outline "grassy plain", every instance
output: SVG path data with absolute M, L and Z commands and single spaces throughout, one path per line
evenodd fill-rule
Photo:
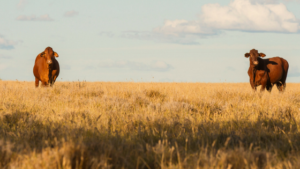
M 216 168 L 224 169 L 286 168 L 300 168 L 300 84 L 287 84 L 287 91 L 281 95 L 275 87 L 271 93 L 266 92 L 262 94 L 253 93 L 248 83 L 120 83 L 98 82 L 56 82 L 53 88 L 34 88 L 34 82 L 0 81 L 0 168 L 101 168 Z

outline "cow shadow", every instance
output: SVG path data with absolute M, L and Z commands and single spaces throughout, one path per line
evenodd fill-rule
M 55 122 L 47 119 L 43 121 L 28 112 L 22 112 L 18 111 L 4 116 L 0 121 L 1 124 L 0 137 L 14 144 L 12 151 L 16 153 L 28 153 L 34 151 L 38 153 L 42 152 L 46 148 L 53 148 L 62 146 L 66 143 L 71 142 L 84 148 L 84 152 L 92 159 L 96 159 L 105 155 L 110 159 L 109 162 L 116 168 L 124 167 L 127 168 L 132 168 L 136 167 L 137 159 L 140 158 L 146 159 L 146 164 L 152 168 L 159 167 L 155 158 L 148 158 L 157 155 L 160 142 L 166 141 L 165 147 L 169 149 L 178 145 L 177 150 L 183 159 L 189 154 L 198 153 L 205 149 L 214 152 L 221 149 L 234 149 L 242 147 L 246 149 L 253 148 L 277 153 L 280 158 L 284 158 L 290 153 L 300 150 L 300 136 L 297 132 L 297 125 L 292 121 L 264 118 L 253 122 L 245 120 L 216 122 L 210 121 L 202 122 L 196 125 L 191 121 L 187 119 L 183 121 L 178 119 L 162 119 L 150 121 L 145 120 L 135 121 L 123 126 L 118 129 L 109 122 L 107 126 L 97 127 L 83 127 L 75 123 L 71 115 L 67 115 L 63 117 L 64 123 Z M 90 126 L 97 126 L 98 121 L 108 119 L 92 118 L 91 115 L 85 112 L 80 112 L 78 115 L 82 116 L 81 124 L 90 124 Z M 174 161 L 178 160 L 174 154 Z

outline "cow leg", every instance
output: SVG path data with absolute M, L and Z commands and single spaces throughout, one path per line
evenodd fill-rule
M 271 85 L 266 85 L 266 88 L 268 92 L 271 92 L 273 86 Z
M 54 84 L 54 81 L 53 80 L 50 84 L 51 88 Z
M 35 87 L 38 87 L 39 85 L 39 79 L 35 78 Z
M 281 91 L 284 92 L 286 87 L 286 81 L 285 83 L 286 78 L 285 76 L 281 82 Z
M 266 86 L 266 84 L 262 84 L 261 87 L 260 92 L 263 92 L 265 90 Z
M 255 91 L 256 93 L 257 87 L 255 86 L 251 86 L 254 93 Z
M 266 88 L 268 92 L 271 92 L 273 86 L 269 80 L 267 80 Z
M 279 82 L 277 82 L 276 85 L 279 91 L 281 91 L 281 88 L 280 90 L 281 86 L 281 83 Z
M 250 80 L 250 84 L 254 92 L 256 91 L 256 87 L 253 83 L 251 79 Z
M 270 92 L 272 88 L 272 85 L 267 74 L 265 73 L 262 75 L 260 75 L 261 77 L 260 83 L 261 85 L 262 86 L 260 91 L 263 92 L 265 89 L 266 87 L 269 92 Z
M 262 85 L 260 92 L 263 92 L 267 86 L 267 89 L 269 89 L 268 83 L 266 78 L 263 78 L 261 81 L 261 87 Z
M 52 88 L 53 82 L 53 80 L 51 76 L 49 79 L 50 88 L 51 86 Z
M 48 82 L 42 82 L 43 87 L 48 87 Z
M 56 80 L 57 76 L 55 75 L 53 78 L 53 84 Z
M 280 89 L 277 85 L 279 91 L 282 92 L 284 92 L 286 87 L 286 81 L 288 69 L 289 66 L 287 62 L 284 64 L 283 71 L 283 76 L 281 80 L 280 79 L 281 82 L 281 84 Z M 280 83 L 279 81 L 278 83 Z
M 282 82 L 277 82 L 276 84 L 279 91 L 282 92 L 285 90 L 286 84 L 280 83 Z
M 52 82 L 51 82 L 50 86 L 53 86 L 55 81 L 56 81 L 57 76 L 53 76 Z
M 284 86 L 282 88 L 282 92 L 284 92 L 286 87 L 286 83 L 285 83 L 281 86 Z
M 282 82 L 277 82 L 281 84 L 280 89 L 278 88 L 279 91 L 284 92 L 284 91 L 286 87 L 286 81 L 285 83 L 286 79 L 286 72 L 281 81 Z

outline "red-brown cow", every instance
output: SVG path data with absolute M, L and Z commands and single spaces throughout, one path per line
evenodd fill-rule
M 263 53 L 258 53 L 258 51 L 254 49 L 252 49 L 249 53 L 245 53 L 245 57 L 248 58 L 249 56 L 250 64 L 250 68 L 249 66 L 248 74 L 250 78 L 250 84 L 254 91 L 256 91 L 256 87 L 262 84 L 261 91 L 265 91 L 265 87 L 269 92 L 271 92 L 273 85 L 276 84 L 278 89 L 280 92 L 284 91 L 284 90 L 286 86 L 286 80 L 289 66 L 288 62 L 284 59 L 279 57 L 275 57 L 267 59 L 263 59 L 260 57 L 264 57 L 267 56 Z
M 60 70 L 58 61 L 54 58 L 59 56 L 56 52 L 55 53 L 51 47 L 47 47 L 45 50 L 36 57 L 35 64 L 33 69 L 33 73 L 35 77 L 35 86 L 38 87 L 39 85 L 39 81 L 41 81 L 43 86 L 48 86 L 50 83 L 50 86 L 52 86 L 56 80 L 59 74 Z

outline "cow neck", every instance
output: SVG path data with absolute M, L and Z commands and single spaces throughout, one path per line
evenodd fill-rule
M 48 65 L 48 74 L 50 80 L 50 78 L 52 73 L 53 65 Z
M 51 82 L 50 78 L 51 80 L 52 70 L 52 66 L 54 65 L 51 65 L 47 64 L 48 80 L 48 82 Z
M 48 75 L 51 74 L 52 68 L 53 70 L 53 65 L 50 65 L 45 62 L 47 71 L 48 71 Z M 52 64 L 53 64 L 53 63 L 52 62 Z
M 251 61 L 250 59 L 250 67 L 252 68 L 253 74 L 253 86 L 255 84 L 255 80 L 256 74 L 257 69 L 255 68 L 259 65 L 255 66 Z
M 253 84 L 255 84 L 255 82 L 256 72 L 257 70 L 254 66 L 253 71 Z
M 45 67 L 47 70 L 51 69 L 49 64 L 45 63 Z
M 258 61 L 258 65 L 255 66 L 251 61 L 250 59 L 250 66 L 252 67 L 253 71 L 253 85 L 255 83 L 255 79 L 257 70 L 260 69 L 261 71 L 261 67 L 263 63 L 263 59 L 262 59 L 258 57 L 257 59 Z

